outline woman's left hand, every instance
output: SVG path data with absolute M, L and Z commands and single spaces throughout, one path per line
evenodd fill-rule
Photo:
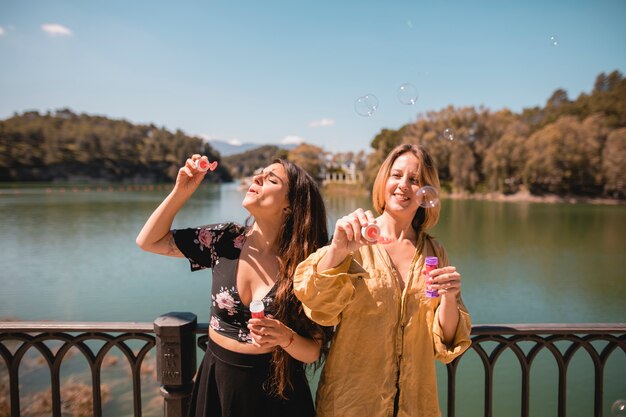
M 269 316 L 262 319 L 252 318 L 248 321 L 248 328 L 253 341 L 252 345 L 259 347 L 285 346 L 289 344 L 292 338 L 293 331 L 280 321 Z
M 440 295 L 447 298 L 452 296 L 454 299 L 461 291 L 461 276 L 454 266 L 446 266 L 446 267 L 435 269 L 430 272 L 431 282 L 432 289 L 437 290 Z

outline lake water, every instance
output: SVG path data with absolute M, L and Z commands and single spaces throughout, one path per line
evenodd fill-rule
M 211 271 L 190 272 L 187 260 L 162 257 L 141 251 L 134 243 L 136 235 L 149 215 L 169 191 L 166 187 L 74 186 L 47 187 L 11 185 L 0 190 L 0 316 L 28 320 L 94 321 L 153 321 L 157 316 L 170 311 L 189 311 L 197 314 L 200 322 L 208 322 Z M 461 200 L 442 200 L 442 212 L 439 224 L 432 232 L 446 247 L 450 259 L 463 275 L 463 297 L 475 324 L 516 323 L 626 323 L 626 206 L 615 206 L 496 202 Z M 177 216 L 174 227 L 187 227 L 229 220 L 244 222 L 247 213 L 241 206 L 243 194 L 235 184 L 202 186 Z M 591 363 L 585 355 L 581 355 L 580 364 L 572 363 L 575 381 L 570 382 L 568 394 L 568 416 L 592 416 L 593 378 Z M 497 367 L 496 393 L 496 415 L 519 415 L 520 379 L 519 365 Z M 482 369 L 476 360 L 469 360 L 460 369 L 459 384 L 478 378 L 478 383 L 460 390 L 457 399 L 457 416 L 482 415 Z M 626 354 L 614 352 L 605 380 L 606 415 L 610 416 L 610 400 L 626 397 Z M 556 414 L 556 378 L 533 377 L 532 384 L 545 382 L 547 388 L 531 391 L 531 416 L 551 416 Z M 329 230 L 337 219 L 357 207 L 371 208 L 368 197 L 352 197 L 343 195 L 325 195 L 329 216 Z M 114 387 L 105 412 L 115 416 L 123 415 L 125 407 L 113 398 L 122 392 Z M 41 374 L 32 372 L 20 378 L 25 386 L 30 379 L 34 386 Z M 160 415 L 158 400 L 146 408 L 146 415 Z M 546 357 L 545 368 L 557 370 Z

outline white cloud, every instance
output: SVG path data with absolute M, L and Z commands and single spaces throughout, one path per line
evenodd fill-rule
M 42 27 L 41 28 L 44 32 L 50 36 L 70 36 L 72 35 L 72 31 L 68 28 L 67 27 L 60 24 L 44 24 L 40 26 Z
M 238 139 L 235 138 L 227 140 L 227 143 L 234 146 L 241 146 L 242 144 L 242 142 Z
M 309 126 L 313 128 L 333 126 L 335 123 L 335 121 L 331 119 L 323 118 L 319 120 L 310 121 Z
M 300 137 L 291 135 L 293 136 L 287 136 L 282 139 L 280 143 L 285 145 L 292 144 L 299 144 L 305 141 L 304 140 L 304 139 Z
M 2 36 L 6 33 L 5 29 L 1 26 L 0 27 L 0 36 Z
M 199 137 L 206 142 L 211 142 L 209 141 L 217 140 L 217 137 L 212 137 L 214 136 L 205 133 L 201 133 L 201 134 L 194 135 L 198 137 Z

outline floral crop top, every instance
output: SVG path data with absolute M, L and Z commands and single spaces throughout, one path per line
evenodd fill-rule
M 253 343 L 246 324 L 251 317 L 248 307 L 244 305 L 239 296 L 236 281 L 237 267 L 242 248 L 246 238 L 246 227 L 233 223 L 222 223 L 192 228 L 171 230 L 177 247 L 189 261 L 192 271 L 209 268 L 213 269 L 210 327 L 224 336 L 237 340 L 243 343 Z M 265 306 L 265 314 L 274 314 L 274 300 L 276 289 L 276 284 L 262 300 Z

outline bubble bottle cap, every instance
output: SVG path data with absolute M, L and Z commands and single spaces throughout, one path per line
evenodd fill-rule
M 433 266 L 437 266 L 438 264 L 438 258 L 436 257 L 426 257 L 425 261 L 425 265 Z
M 265 309 L 264 303 L 260 300 L 253 300 L 250 304 L 249 308 L 252 316 L 255 317 L 263 317 L 264 307 Z

